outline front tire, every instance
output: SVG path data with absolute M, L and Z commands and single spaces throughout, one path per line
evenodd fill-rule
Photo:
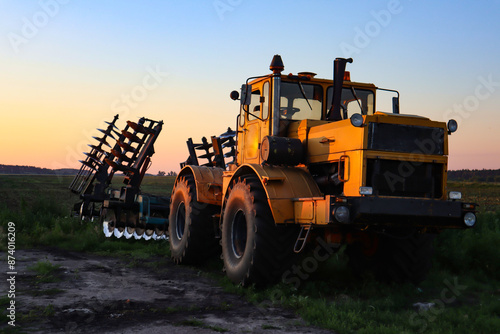
M 274 221 L 271 210 L 268 203 L 266 194 L 258 178 L 251 176 L 234 182 L 230 190 L 225 206 L 222 224 L 222 248 L 224 268 L 229 279 L 234 283 L 244 285 L 255 284 L 260 286 L 274 283 L 280 279 L 282 274 L 290 265 L 294 257 L 293 246 L 298 234 L 297 226 L 277 226 Z

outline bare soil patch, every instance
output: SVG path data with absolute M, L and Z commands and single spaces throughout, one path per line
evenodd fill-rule
M 127 259 L 51 249 L 16 250 L 16 325 L 21 332 L 40 333 L 212 333 L 220 332 L 233 333 L 332 333 L 328 331 L 309 326 L 290 310 L 272 306 L 254 305 L 246 301 L 243 297 L 225 292 L 215 281 L 201 274 L 197 268 L 178 266 L 169 260 L 153 263 L 146 261 L 131 264 Z M 36 273 L 28 268 L 42 259 L 60 267 L 53 274 L 56 282 L 41 282 Z M 3 292 L 9 290 L 5 278 L 0 284 Z M 13 329 L 5 324 L 1 324 L 0 331 Z M 1 259 L 6 269 L 5 256 Z

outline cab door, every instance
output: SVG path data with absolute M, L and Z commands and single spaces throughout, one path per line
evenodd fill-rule
M 261 163 L 260 146 L 262 139 L 270 133 L 270 119 L 269 115 L 270 95 L 270 85 L 269 80 L 257 83 L 252 83 L 252 87 L 251 98 L 249 106 L 242 106 L 239 122 L 238 142 L 239 148 L 238 163 Z

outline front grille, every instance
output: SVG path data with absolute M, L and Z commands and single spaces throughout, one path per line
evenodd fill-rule
M 444 129 L 419 126 L 404 125 L 400 124 L 376 123 L 370 122 L 368 130 L 368 149 L 375 150 L 414 153 L 436 155 L 444 155 Z
M 368 159 L 367 163 L 366 186 L 372 187 L 374 195 L 386 196 L 409 197 L 438 198 L 442 198 L 443 165 L 438 163 L 430 163 L 377 159 Z

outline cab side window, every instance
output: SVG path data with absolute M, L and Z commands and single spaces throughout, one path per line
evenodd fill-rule
M 251 98 L 251 100 L 248 111 L 249 111 L 248 116 L 248 120 L 251 121 L 257 119 L 255 116 L 261 117 L 260 99 L 261 95 L 260 90 L 254 90 L 256 91 L 252 91 Z

